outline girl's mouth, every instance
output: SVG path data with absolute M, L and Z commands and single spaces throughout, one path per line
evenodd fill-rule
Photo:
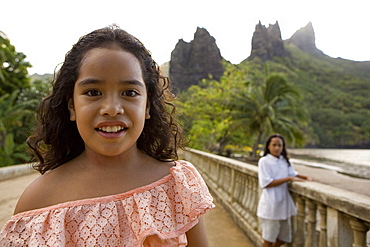
M 128 128 L 121 126 L 105 126 L 97 128 L 98 131 L 101 131 L 107 133 L 117 133 L 123 131 L 124 131 Z

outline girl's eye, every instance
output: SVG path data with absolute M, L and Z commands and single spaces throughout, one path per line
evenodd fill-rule
M 128 90 L 122 93 L 124 94 L 122 95 L 130 97 L 136 97 L 134 96 L 139 95 L 139 92 L 135 90 Z
M 100 93 L 99 91 L 94 89 L 89 89 L 91 90 L 86 91 L 84 94 L 88 96 L 94 97 L 95 96 L 99 96 L 101 95 L 101 91 Z

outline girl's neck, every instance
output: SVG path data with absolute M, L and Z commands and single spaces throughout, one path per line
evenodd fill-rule
M 150 157 L 142 151 L 136 148 L 137 147 L 133 147 L 126 152 L 116 156 L 104 156 L 96 153 L 90 149 L 86 148 L 84 152 L 78 157 L 80 164 L 86 167 L 90 170 L 106 170 L 127 169 L 133 167 L 137 167 L 138 165 L 146 160 Z
M 276 158 L 280 158 L 280 155 L 282 154 L 277 155 L 277 156 L 271 153 L 268 153 L 271 155 Z

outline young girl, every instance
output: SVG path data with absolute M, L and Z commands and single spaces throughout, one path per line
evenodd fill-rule
M 42 101 L 38 111 L 39 125 L 27 142 L 40 162 L 35 167 L 42 175 L 26 189 L 19 200 L 12 218 L 4 227 L 0 235 L 0 246 L 195 246 L 208 246 L 202 215 L 214 207 L 211 196 L 204 182 L 197 171 L 189 162 L 177 161 L 177 148 L 181 147 L 182 137 L 180 128 L 168 110 L 174 107 L 169 101 L 172 94 L 168 91 L 168 80 L 160 76 L 158 67 L 147 50 L 139 40 L 117 27 L 110 27 L 91 32 L 80 39 L 66 55 L 65 61 L 56 76 L 51 95 Z
M 261 197 L 258 205 L 257 214 L 260 220 L 262 232 L 262 237 L 264 241 L 263 245 L 264 247 L 273 246 L 280 246 L 285 243 L 288 243 L 292 241 L 292 232 L 290 218 L 297 213 L 294 203 L 288 189 L 288 182 L 293 181 L 313 180 L 309 177 L 298 174 L 290 163 L 287 154 L 284 138 L 278 134 L 273 134 L 267 138 L 263 156 L 259 161 L 258 166 L 259 171 L 258 174 L 260 187 L 263 189 Z

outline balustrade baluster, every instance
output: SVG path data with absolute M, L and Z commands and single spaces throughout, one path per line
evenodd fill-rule
M 250 190 L 250 180 L 248 176 L 246 175 L 244 179 L 244 185 L 243 185 L 245 189 L 242 202 L 242 215 L 245 220 L 250 224 L 252 221 L 250 216 L 250 212 L 249 212 L 251 196 L 252 196 Z
M 235 185 L 236 187 L 235 182 L 235 172 L 237 172 L 233 169 L 231 169 L 231 172 L 230 185 L 229 184 L 230 188 L 229 194 L 230 196 L 230 202 L 232 205 L 234 201 L 234 197 Z
M 232 202 L 234 207 L 238 210 L 240 202 L 239 204 L 239 202 L 241 193 L 240 180 L 240 173 L 239 175 L 237 171 L 234 171 L 234 180 L 233 178 L 234 187 L 232 195 Z
M 315 247 L 317 246 L 316 227 L 316 213 L 317 205 L 314 201 L 307 199 L 306 198 L 306 203 L 308 211 L 307 218 L 307 237 L 305 243 L 305 247 Z
M 231 188 L 232 183 L 231 178 L 232 180 L 232 170 L 234 170 L 229 167 L 223 166 L 226 167 L 224 175 L 224 192 L 225 190 L 227 197 L 228 197 L 230 202 L 231 198 L 231 194 L 232 186 Z
M 245 210 L 249 194 L 249 192 L 247 188 L 247 177 L 245 174 L 239 173 L 240 178 L 240 182 L 239 186 L 241 187 L 238 201 L 238 203 L 239 201 L 240 211 L 242 214 Z
M 215 189 L 219 189 L 220 185 L 219 181 L 220 179 L 220 165 L 216 162 L 212 161 L 213 165 L 213 170 L 212 168 L 211 174 L 215 174 L 211 177 L 212 182 L 215 184 Z
M 369 229 L 369 227 L 365 225 L 366 224 L 362 221 L 352 217 L 351 216 L 349 222 L 353 231 L 354 243 L 353 241 L 352 247 L 366 247 L 366 236 L 367 232 Z
M 248 176 L 247 175 L 246 184 L 246 190 L 247 196 L 245 206 L 246 210 L 249 210 L 252 205 L 253 202 L 251 202 L 252 200 L 253 193 L 252 195 L 251 190 L 251 185 L 252 181 L 250 177 Z
M 295 235 L 293 241 L 293 246 L 299 247 L 303 247 L 305 242 L 305 201 L 302 197 L 297 195 L 295 199 L 296 201 L 297 207 L 296 226 L 296 230 Z
M 240 182 L 241 192 L 239 195 L 239 205 L 243 208 L 245 207 L 248 195 L 247 185 L 247 176 L 245 174 L 239 173 L 240 178 Z
M 321 204 L 318 204 L 318 208 L 320 213 L 320 230 L 319 243 L 319 247 L 327 247 L 327 213 L 326 209 L 327 207 L 323 204 L 319 203 Z
M 258 178 L 255 178 L 251 176 L 249 176 L 249 180 L 250 179 L 252 184 L 251 188 L 251 192 L 252 196 L 251 203 L 250 211 L 253 218 L 253 223 L 251 224 L 254 229 L 258 229 L 259 221 L 258 223 L 257 210 L 259 198 L 259 187 Z
M 235 196 L 236 197 L 235 199 L 237 203 L 236 204 L 236 209 L 238 212 L 242 212 L 244 208 L 244 206 L 243 201 L 246 195 L 246 188 L 243 186 L 245 185 L 244 180 L 244 174 L 242 174 L 239 172 L 237 172 L 237 177 L 236 175 L 237 180 L 237 184 L 238 192 Z

